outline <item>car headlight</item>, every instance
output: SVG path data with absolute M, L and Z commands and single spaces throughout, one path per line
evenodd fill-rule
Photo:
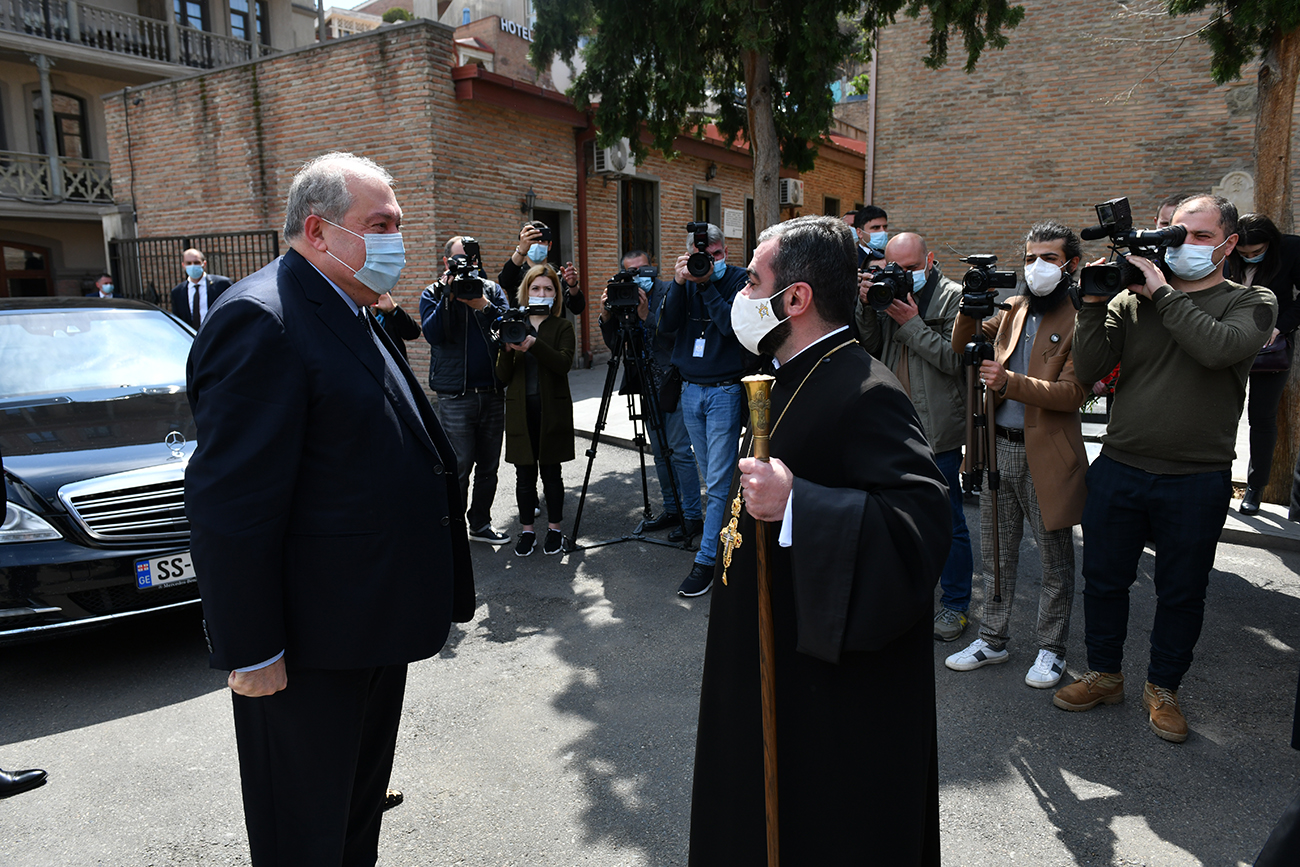
M 0 526 L 0 543 L 26 542 L 59 539 L 61 535 L 53 526 L 26 508 L 10 502 L 6 504 L 3 522 Z

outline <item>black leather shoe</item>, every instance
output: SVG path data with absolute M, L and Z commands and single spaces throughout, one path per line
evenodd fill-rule
M 386 811 L 395 807 L 402 803 L 404 799 L 403 793 L 399 790 L 389 788 L 386 791 L 381 811 Z
M 1246 487 L 1239 510 L 1241 514 L 1250 515 L 1258 513 L 1260 508 L 1261 492 L 1250 486 Z
M 0 769 L 0 798 L 8 797 L 37 787 L 45 783 L 47 776 L 46 770 L 34 769 L 10 772 Z
M 671 512 L 661 512 L 659 515 L 643 520 L 640 525 L 638 531 L 643 533 L 646 532 L 652 532 L 678 525 L 680 521 L 680 514 Z
M 702 520 L 698 519 L 691 519 L 687 518 L 684 523 L 686 532 L 684 534 L 681 526 L 675 527 L 667 536 L 668 541 L 675 542 L 683 542 L 688 541 L 696 535 L 702 530 Z

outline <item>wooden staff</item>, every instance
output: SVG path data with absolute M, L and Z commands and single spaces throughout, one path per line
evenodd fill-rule
M 764 755 L 765 799 L 768 863 L 769 867 L 779 867 L 777 750 L 775 703 L 775 654 L 770 585 L 770 566 L 767 555 L 768 523 L 755 520 L 759 620 L 761 700 Z M 770 388 L 775 377 L 764 375 L 743 377 L 749 404 L 754 457 L 765 462 L 769 461 Z

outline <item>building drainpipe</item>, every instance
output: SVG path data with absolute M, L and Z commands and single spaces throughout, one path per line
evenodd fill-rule
M 575 129 L 576 172 L 577 187 L 575 231 L 578 239 L 578 271 L 588 287 L 584 296 L 586 300 L 581 317 L 581 351 L 584 368 L 589 369 L 592 365 L 593 356 L 590 335 L 590 304 L 593 285 L 588 267 L 587 198 L 587 165 L 585 144 L 595 138 L 595 128 L 589 123 L 587 127 Z
M 29 56 L 38 69 L 40 90 L 43 108 L 42 115 L 43 137 L 47 153 L 50 195 L 55 201 L 63 199 L 63 180 L 59 156 L 49 71 L 53 63 L 43 54 Z
M 868 126 L 868 133 L 866 153 L 866 170 L 864 180 L 864 204 L 873 204 L 877 106 L 878 78 L 879 30 L 876 29 L 869 71 Z

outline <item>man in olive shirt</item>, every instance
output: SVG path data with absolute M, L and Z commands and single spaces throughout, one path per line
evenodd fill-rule
M 1083 382 L 1096 381 L 1122 362 L 1103 451 L 1087 472 L 1088 497 L 1082 518 L 1085 633 L 1089 672 L 1054 695 L 1055 706 L 1079 712 L 1123 700 L 1122 656 L 1129 613 L 1128 595 L 1146 541 L 1153 540 L 1157 558 L 1154 579 L 1157 602 L 1143 702 L 1153 731 L 1166 741 L 1184 742 L 1188 729 L 1176 696 L 1201 630 L 1210 570 L 1232 493 L 1230 471 L 1248 373 L 1257 352 L 1271 334 L 1277 302 L 1269 291 L 1241 286 L 1223 279 L 1223 262 L 1237 243 L 1237 211 L 1229 201 L 1211 195 L 1183 200 L 1172 219 L 1188 231 L 1185 243 L 1167 250 L 1168 282 L 1154 263 L 1136 256 L 1128 258 L 1147 278 L 1110 299 L 1085 294 L 1075 329 L 1073 348 L 1076 373 Z

